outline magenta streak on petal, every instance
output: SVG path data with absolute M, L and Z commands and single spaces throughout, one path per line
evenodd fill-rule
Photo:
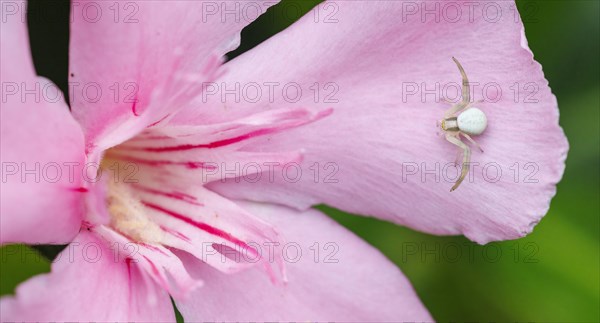
M 186 202 L 187 203 L 198 206 L 204 206 L 204 204 L 194 201 L 198 199 L 190 195 L 178 192 L 166 192 L 142 186 L 138 184 L 132 184 L 133 188 L 149 193 L 159 195 Z
M 258 255 L 257 251 L 244 242 L 234 237 L 230 234 L 217 228 L 211 226 L 205 223 L 196 221 L 176 212 L 164 208 L 158 205 L 153 204 L 145 201 L 141 201 L 144 205 L 150 208 L 154 209 L 163 213 L 171 216 L 196 227 L 210 234 L 224 239 L 231 242 L 240 247 L 244 249 L 250 250 L 254 256 Z
M 125 260 L 127 266 L 128 274 L 128 283 L 129 297 L 130 303 L 131 303 L 133 295 L 132 290 L 133 292 L 132 285 L 131 269 L 131 265 L 132 259 L 128 257 Z
M 268 123 L 273 124 L 279 122 L 283 122 L 296 119 L 297 120 L 305 116 L 309 115 L 308 111 L 304 110 L 294 110 L 283 113 L 279 113 L 276 118 L 275 118 Z M 189 137 L 197 135 L 197 133 L 193 133 L 181 134 L 174 136 L 158 135 L 146 134 L 142 134 L 134 139 L 135 141 L 144 140 L 163 140 L 180 138 Z M 222 134 L 230 131 L 239 129 L 247 126 L 246 124 L 240 123 L 235 123 L 225 127 L 216 129 L 209 134 L 211 135 Z M 315 120 L 325 116 L 317 114 Z M 298 126 L 296 125 L 292 125 L 289 127 Z
M 138 163 L 156 167 L 161 166 L 171 165 L 178 166 L 184 166 L 191 169 L 197 169 L 201 168 L 206 169 L 215 170 L 217 167 L 213 165 L 207 165 L 203 162 L 190 161 L 184 162 L 176 162 L 165 160 L 151 160 L 143 159 L 127 156 L 121 156 L 117 154 L 111 154 L 111 157 L 117 158 L 126 161 L 134 163 Z
M 168 114 L 159 120 L 147 126 L 147 128 L 150 128 L 157 125 L 158 124 L 163 121 L 171 115 L 169 114 Z
M 76 188 L 72 188 L 72 191 L 83 193 L 87 193 L 89 190 L 87 188 L 83 187 L 80 187 Z
M 132 259 L 128 257 L 125 260 L 126 264 L 128 268 L 129 277 L 131 277 L 131 265 Z
M 236 137 L 218 141 L 207 144 L 202 144 L 194 145 L 190 144 L 167 147 L 151 147 L 139 148 L 133 147 L 129 149 L 136 150 L 142 150 L 152 152 L 161 152 L 182 151 L 195 149 L 202 148 L 207 148 L 209 149 L 221 147 L 236 143 L 254 137 L 269 134 L 275 132 L 280 129 L 274 128 L 265 128 L 267 129 L 262 129 L 246 134 Z
M 156 266 L 151 260 L 144 255 L 141 256 L 150 264 L 153 274 L 159 277 L 161 284 L 165 288 L 169 287 L 168 286 L 167 282 L 166 282 Z
M 174 193 L 190 200 L 197 201 L 197 199 L 194 195 L 193 197 L 192 195 L 177 191 L 173 191 L 173 193 Z
M 133 99 L 135 100 L 134 101 L 132 105 L 132 113 L 136 116 L 140 116 L 136 110 L 137 102 L 137 97 Z
M 300 120 L 294 124 L 260 129 L 232 138 L 222 140 L 206 144 L 189 144 L 166 147 L 132 147 L 127 149 L 134 150 L 140 150 L 152 152 L 162 152 L 181 151 L 202 148 L 206 148 L 211 149 L 225 146 L 240 142 L 255 137 L 275 133 L 283 130 L 300 126 L 317 120 L 330 115 L 334 110 L 330 108 L 319 112 L 315 117 L 307 120 Z
M 177 231 L 164 226 L 160 226 L 161 229 L 166 232 L 178 238 L 187 242 L 191 242 L 191 239 L 185 235 Z

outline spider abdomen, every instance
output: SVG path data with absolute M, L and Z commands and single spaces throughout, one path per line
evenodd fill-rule
M 487 126 L 487 118 L 483 111 L 477 108 L 473 107 L 466 110 L 459 114 L 457 118 L 458 128 L 463 132 L 470 135 L 478 135 L 484 132 Z

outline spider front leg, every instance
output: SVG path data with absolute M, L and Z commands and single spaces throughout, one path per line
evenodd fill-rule
M 467 106 L 470 102 L 470 93 L 469 82 L 466 73 L 464 69 L 457 59 L 455 57 L 451 57 L 457 66 L 459 70 L 462 77 L 462 99 L 463 97 L 462 103 Z
M 456 58 L 452 57 L 453 60 L 457 66 L 461 75 L 462 79 L 462 101 L 456 104 L 446 111 L 445 117 L 450 117 L 467 108 L 470 104 L 470 91 L 468 78 L 464 69 L 461 65 Z
M 446 134 L 446 140 L 462 149 L 463 153 L 463 159 L 461 172 L 460 176 L 453 186 L 450 191 L 455 191 L 462 182 L 468 173 L 469 169 L 470 157 L 471 153 L 470 148 L 459 139 L 457 135 L 451 134 Z

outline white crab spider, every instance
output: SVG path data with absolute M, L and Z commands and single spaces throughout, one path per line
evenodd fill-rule
M 468 141 L 476 146 L 483 152 L 483 150 L 470 136 L 481 135 L 485 130 L 487 126 L 487 118 L 483 111 L 475 107 L 470 107 L 470 91 L 467 76 L 463 68 L 456 58 L 452 57 L 458 68 L 462 77 L 462 101 L 454 105 L 444 113 L 444 117 L 441 122 L 441 128 L 445 133 L 446 140 L 462 149 L 463 159 L 460 176 L 453 186 L 450 191 L 454 191 L 462 182 L 468 173 L 471 153 L 470 149 L 466 144 L 462 142 L 460 136 L 465 137 Z M 461 151 L 459 151 L 459 155 L 456 162 L 460 156 Z

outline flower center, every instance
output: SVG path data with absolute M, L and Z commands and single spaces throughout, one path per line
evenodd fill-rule
M 140 180 L 127 175 L 133 173 L 125 171 L 128 169 L 136 169 L 135 164 L 111 160 L 103 162 L 109 164 L 108 167 L 100 166 L 104 171 L 112 176 L 108 176 L 107 185 L 106 200 L 108 212 L 110 216 L 110 226 L 122 234 L 133 240 L 138 242 L 161 243 L 164 233 L 157 224 L 148 217 L 147 212 L 139 198 L 134 191 L 134 185 Z

